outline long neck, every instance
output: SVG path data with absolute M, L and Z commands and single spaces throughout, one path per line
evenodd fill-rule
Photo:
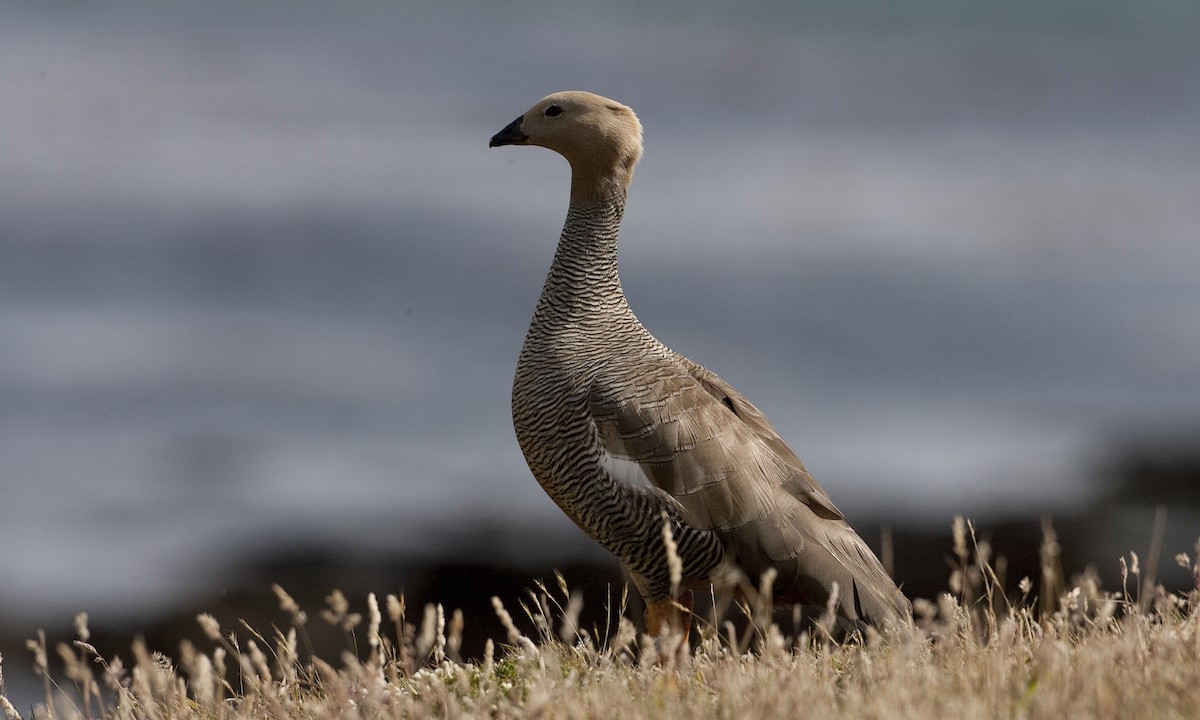
M 618 236 L 625 205 L 625 191 L 621 189 L 602 198 L 588 202 L 572 201 L 538 307 L 538 314 L 549 313 L 581 321 L 585 315 L 606 311 L 628 310 L 618 275 Z
M 586 206 L 596 204 L 604 204 L 615 196 L 619 196 L 622 207 L 638 156 L 634 154 L 621 158 L 600 157 L 589 155 L 582 158 L 577 157 L 568 160 L 572 170 L 570 192 L 571 206 Z

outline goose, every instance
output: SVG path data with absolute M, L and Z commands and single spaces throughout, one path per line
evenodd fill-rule
M 646 603 L 646 630 L 657 637 L 672 628 L 687 633 L 695 590 L 738 591 L 729 578 L 755 579 L 774 570 L 773 594 L 777 602 L 825 606 L 835 597 L 837 615 L 853 627 L 911 624 L 911 605 L 875 556 L 761 411 L 720 377 L 661 343 L 637 320 L 628 303 L 618 275 L 618 235 L 634 168 L 642 154 L 642 127 L 634 111 L 619 102 L 587 92 L 569 91 L 548 95 L 492 137 L 488 146 L 531 145 L 550 149 L 565 157 L 571 169 L 569 206 L 555 254 L 519 356 L 512 391 L 512 417 L 518 443 L 532 474 L 555 504 L 590 537 L 620 559 Z

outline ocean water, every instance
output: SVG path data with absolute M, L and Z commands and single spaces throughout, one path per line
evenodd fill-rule
M 724 376 L 767 412 L 846 513 L 900 524 L 1077 507 L 1104 492 L 1096 471 L 1124 438 L 1187 435 L 1200 426 L 1200 101 L 1200 14 L 1188 3 L 992 3 L 968 11 L 950 3 L 758 3 L 734 11 L 717 4 L 266 3 L 124 4 L 101 9 L 28 3 L 0 10 L 0 605 L 9 623 L 59 620 L 80 609 L 134 618 L 192 597 L 234 564 L 299 543 L 428 557 L 451 551 L 485 525 L 554 539 L 496 550 L 568 558 L 588 546 L 529 477 L 512 435 L 507 401 L 514 362 L 565 212 L 567 166 L 542 149 L 486 149 L 488 138 L 543 95 L 567 87 L 595 90 L 634 106 L 646 127 L 646 154 L 635 178 L 623 236 L 622 277 L 636 313 L 662 340 Z

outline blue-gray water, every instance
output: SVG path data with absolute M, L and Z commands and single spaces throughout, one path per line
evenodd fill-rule
M 540 549 L 566 557 L 588 547 L 529 477 L 512 436 L 508 407 L 511 371 L 565 212 L 567 165 L 544 149 L 486 149 L 487 138 L 545 93 L 570 88 L 592 89 L 632 105 L 645 123 L 647 152 L 635 179 L 622 242 L 622 279 L 639 318 L 668 344 L 719 372 L 767 412 L 843 509 L 854 517 L 944 524 L 952 513 L 1057 512 L 1097 494 L 1097 467 L 1121 438 L 1200 428 L 1200 14 L 1191 2 L 988 3 L 969 11 L 954 3 L 696 5 L 436 3 L 124 3 L 90 10 L 74 4 L 7 6 L 0 25 L 0 605 L 8 619 L 59 620 L 80 609 L 132 616 L 189 596 L 238 559 L 303 542 L 431 555 L 470 537 L 477 518 L 554 537 Z

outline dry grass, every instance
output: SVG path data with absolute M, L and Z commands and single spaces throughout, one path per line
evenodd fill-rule
M 1200 563 L 1183 553 L 1175 559 L 1193 572 L 1197 589 L 1169 594 L 1142 575 L 1136 554 L 1122 559 L 1126 588 L 1114 593 L 1101 592 L 1091 574 L 1064 583 L 1052 534 L 1046 535 L 1041 579 L 1022 581 L 1016 598 L 1003 595 L 985 543 L 976 542 L 971 525 L 957 521 L 951 592 L 916 604 L 919 633 L 909 637 L 856 636 L 841 644 L 831 641 L 829 613 L 806 631 L 790 636 L 770 622 L 772 608 L 747 602 L 740 609 L 751 620 L 740 633 L 729 623 L 712 618 L 702 624 L 699 645 L 686 652 L 637 634 L 628 619 L 608 628 L 578 628 L 580 601 L 564 585 L 537 588 L 523 604 L 522 622 L 534 630 L 523 634 L 498 599 L 494 604 L 509 633 L 500 647 L 489 644 L 482 662 L 464 663 L 458 659 L 463 617 L 426 606 L 418 624 L 408 623 L 403 598 L 387 597 L 381 610 L 373 595 L 368 598 L 365 616 L 354 613 L 341 593 L 330 594 L 320 620 L 344 629 L 347 641 L 341 658 L 315 658 L 305 648 L 308 617 L 281 589 L 275 589 L 292 625 L 264 635 L 247 626 L 223 629 L 208 615 L 198 618 L 207 651 L 185 641 L 174 660 L 135 643 L 129 658 L 101 658 L 89 644 L 86 617 L 77 618 L 75 643 L 54 648 L 65 663 L 65 679 L 51 679 L 44 636 L 29 643 L 45 682 L 45 702 L 25 715 L 5 700 L 0 678 L 0 708 L 11 718 L 252 718 L 543 717 L 696 718 L 700 717 L 913 718 L 1200 718 Z

